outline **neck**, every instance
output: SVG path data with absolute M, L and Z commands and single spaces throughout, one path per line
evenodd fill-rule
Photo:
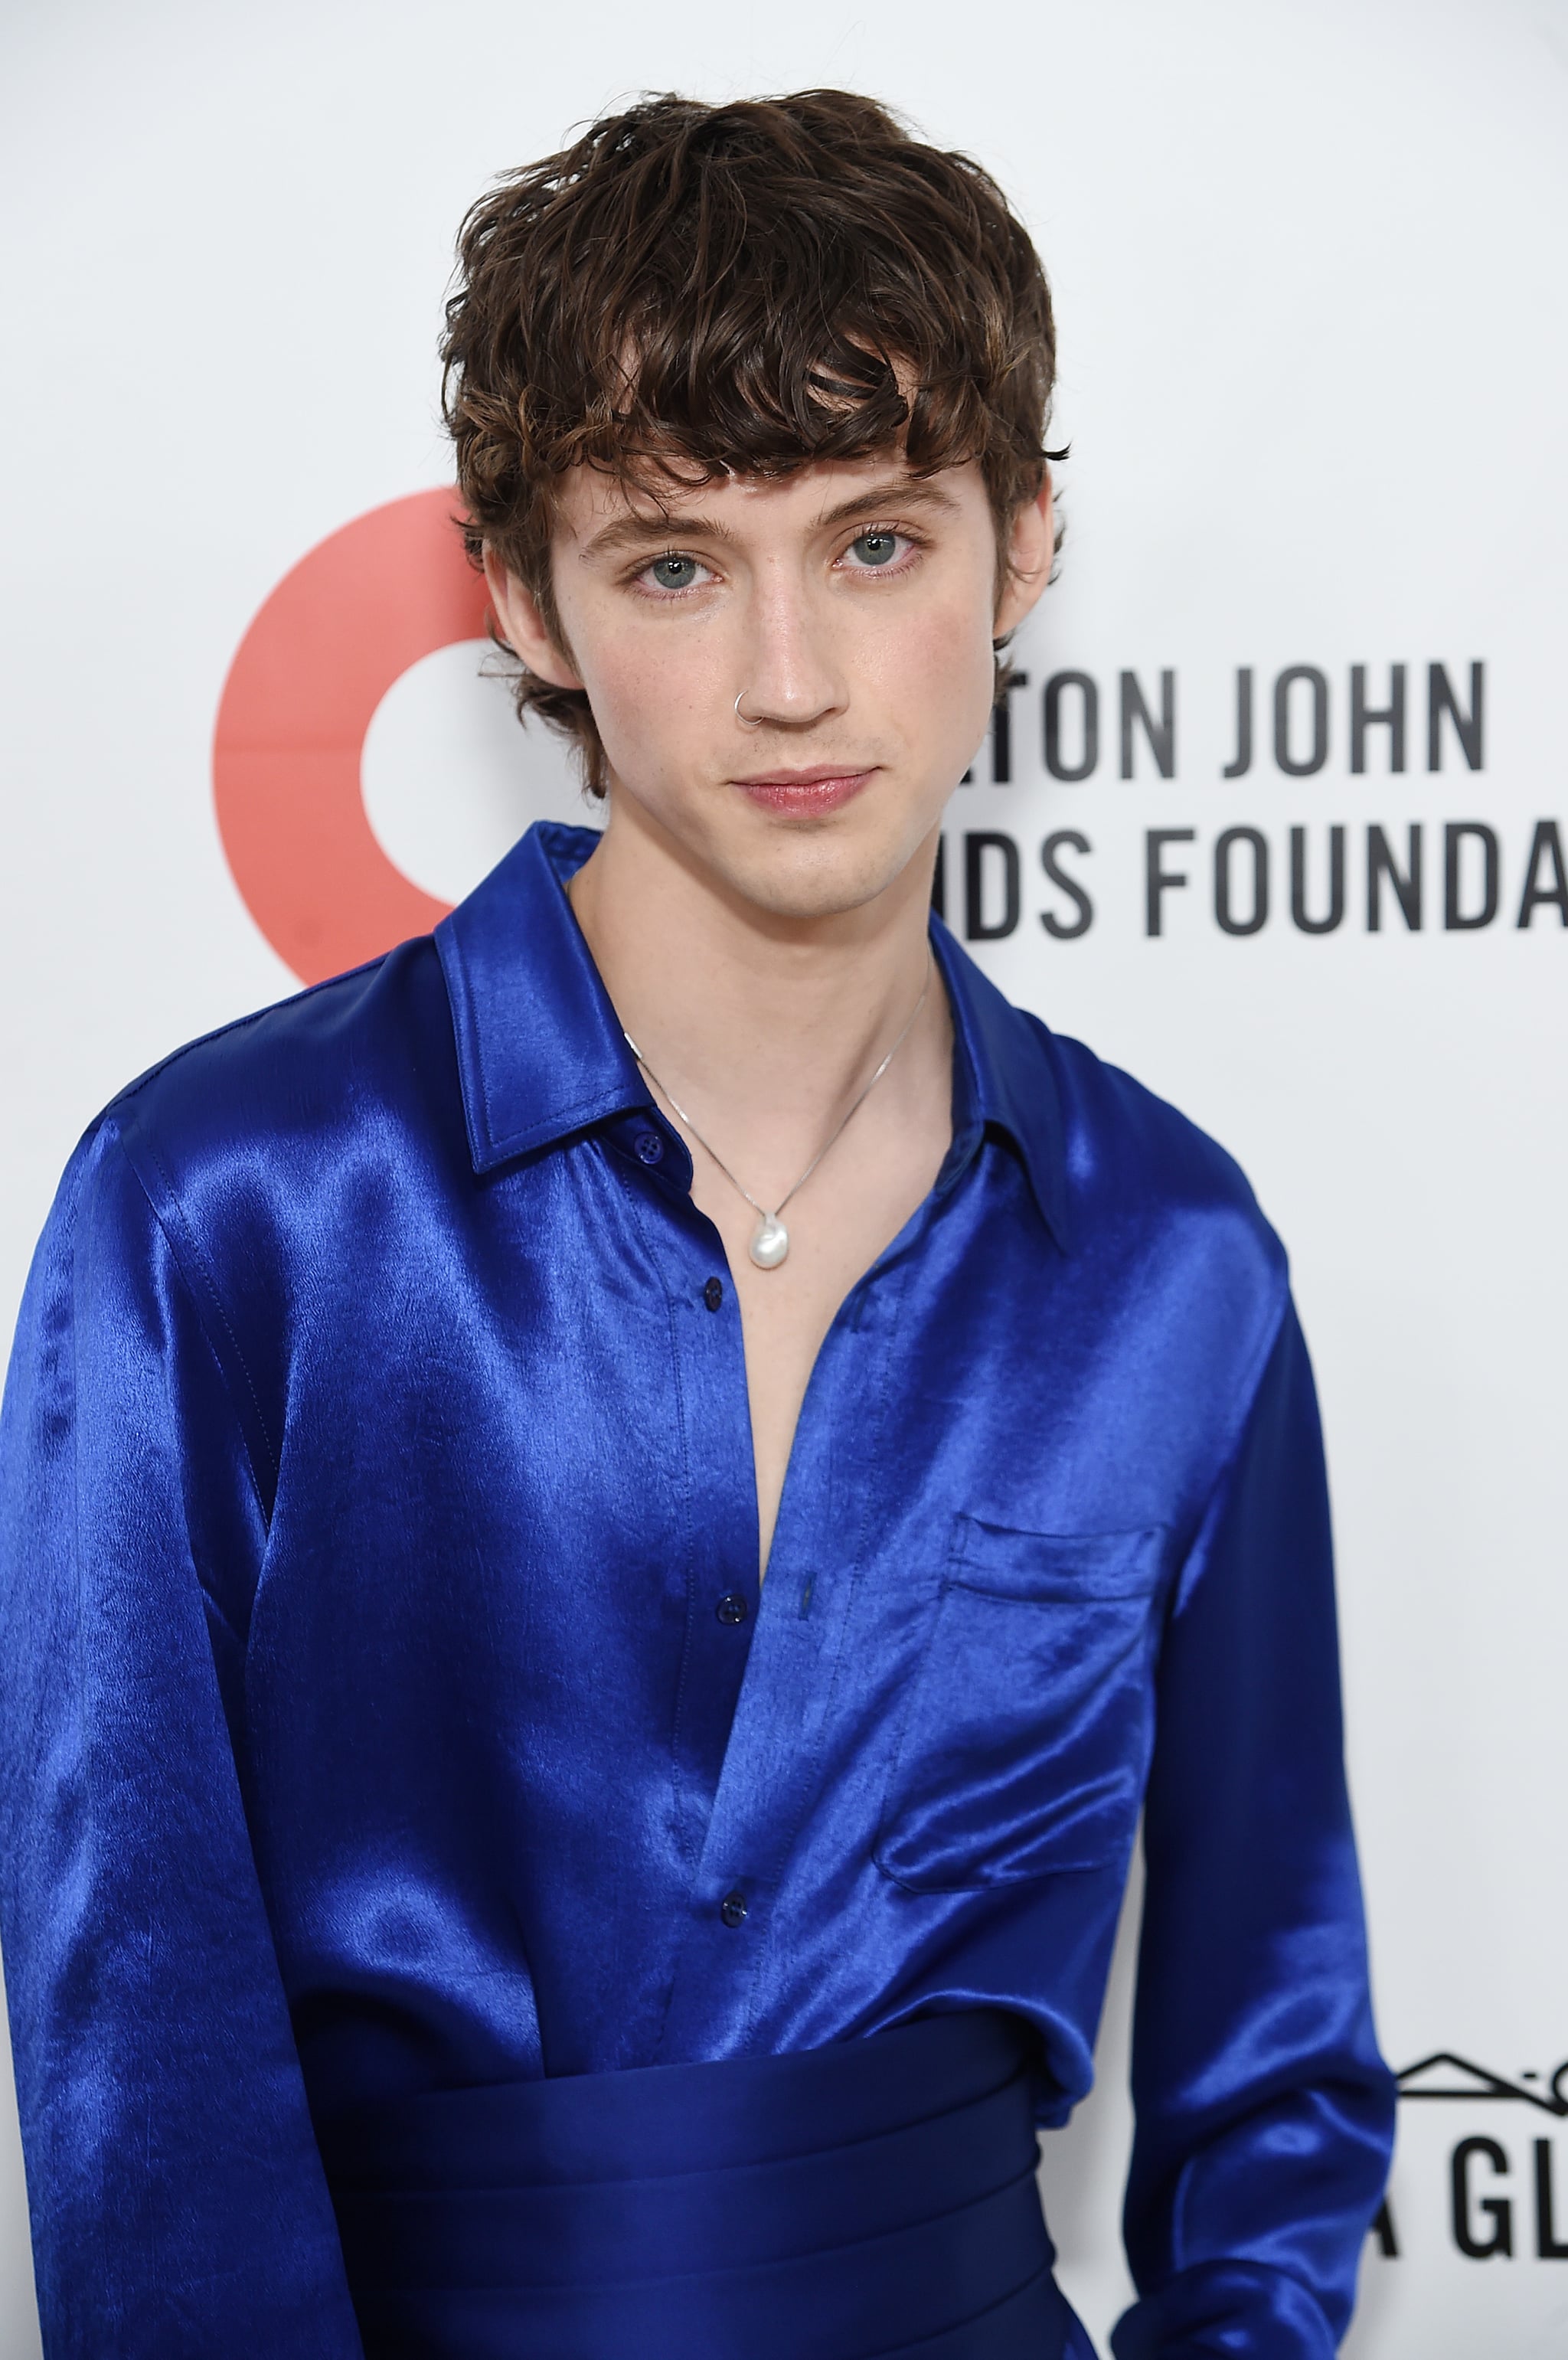
M 722 1153 L 732 1148 L 746 1164 L 746 1185 L 781 1191 L 821 1143 L 826 1128 L 898 1036 L 914 1009 L 928 970 L 927 926 L 936 834 L 884 890 L 856 909 L 799 918 L 758 909 L 704 873 L 646 814 L 614 804 L 604 836 L 571 887 L 572 908 L 620 1019 L 657 1074 Z M 946 1054 L 948 1018 L 942 992 L 930 993 L 913 1037 L 900 1049 L 898 1065 Z

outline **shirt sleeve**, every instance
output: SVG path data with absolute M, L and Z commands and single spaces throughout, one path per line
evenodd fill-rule
M 1327 2360 L 1350 2319 L 1361 2247 L 1382 2190 L 1392 2144 L 1395 2092 L 1373 2033 L 1361 1897 L 1345 1786 L 1328 1504 L 1315 1397 L 1303 1338 L 1288 1306 L 1237 1449 L 1216 1491 L 1175 1593 L 1159 1671 L 1157 1740 L 1145 1809 L 1147 1883 L 1134 2032 L 1133 2091 L 1138 2121 L 1124 2223 L 1138 2301 L 1112 2337 L 1117 2360 L 1175 2360 L 1224 2352 L 1256 2360 Z
M 265 1539 L 260 1501 L 229 1387 L 188 1284 L 123 1152 L 102 1131 L 85 1142 L 62 1186 L 28 1282 L 0 1426 L 0 1918 L 45 2345 L 52 2360 L 205 2360 L 249 2350 L 280 2360 L 359 2360 L 361 2348 L 246 1822 L 228 1713 L 241 1710 L 245 1625 Z

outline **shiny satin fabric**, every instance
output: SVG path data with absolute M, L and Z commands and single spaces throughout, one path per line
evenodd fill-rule
M 813 2051 L 435 2092 L 364 2109 L 320 2130 L 367 2360 L 1060 2360 L 1091 2351 L 1056 2286 L 1035 2182 L 1036 2139 L 1022 2027 L 1002 2016 L 968 2011 Z
M 1001 2009 L 1038 2039 L 1037 2117 L 1060 2124 L 1090 2084 L 1095 2026 L 1140 1809 L 1148 1868 L 1134 2063 L 1138 2126 L 1125 2227 L 1140 2300 L 1116 2336 L 1122 2360 L 1217 2350 L 1302 2360 L 1342 2333 L 1391 2138 L 1392 2089 L 1376 2049 L 1342 1752 L 1328 1515 L 1312 1379 L 1279 1246 L 1231 1161 L 1167 1106 L 1001 1000 L 938 923 L 931 939 L 955 1021 L 953 1143 L 931 1196 L 843 1304 L 811 1375 L 762 1588 L 742 1338 L 719 1237 L 691 1202 L 688 1150 L 650 1104 L 562 890 L 591 835 L 536 829 L 437 933 L 180 1053 L 114 1101 L 72 1159 L 30 1279 L 0 1426 L 0 1918 L 49 2360 L 185 2360 L 249 2347 L 283 2360 L 355 2360 L 361 2346 L 313 2121 L 441 2090 L 815 2050 L 931 2014 Z

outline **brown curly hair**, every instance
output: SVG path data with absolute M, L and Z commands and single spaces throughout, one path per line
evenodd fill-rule
M 990 177 L 969 158 L 923 145 L 873 99 L 816 89 L 786 97 L 710 105 L 662 93 L 594 123 L 563 151 L 503 178 L 464 217 L 442 345 L 444 415 L 454 442 L 468 549 L 477 563 L 488 543 L 530 592 L 557 643 L 562 639 L 550 577 L 555 494 L 567 468 L 590 464 L 659 497 L 659 483 L 786 474 L 812 461 L 858 459 L 899 443 L 919 474 L 977 459 L 1002 540 L 1018 506 L 1040 492 L 1050 453 L 1043 445 L 1054 374 L 1054 328 L 1048 284 L 1031 242 Z M 574 739 L 590 792 L 605 792 L 605 758 L 586 697 L 519 671 L 517 701 Z

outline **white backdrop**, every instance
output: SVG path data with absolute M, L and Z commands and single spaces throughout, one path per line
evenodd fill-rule
M 872 89 L 995 169 L 1036 229 L 1060 300 L 1068 545 L 1062 576 L 1021 644 L 1007 784 L 984 758 L 951 808 L 948 913 L 964 926 L 964 836 L 1007 839 L 1018 857 L 1018 923 L 977 950 L 1005 989 L 1177 1100 L 1239 1154 L 1289 1243 L 1323 1393 L 1339 1531 L 1350 1743 L 1386 2051 L 1413 2076 L 1391 2199 L 1396 2256 L 1370 2244 L 1353 2351 L 1382 2360 L 1543 2360 L 1568 2348 L 1568 2038 L 1563 1868 L 1568 1286 L 1568 905 L 1541 822 L 1568 836 L 1563 724 L 1568 7 L 1514 0 L 994 0 L 979 12 L 919 0 L 575 9 L 433 0 L 11 4 L 0 29 L 5 691 L 2 1327 L 71 1140 L 114 1088 L 172 1043 L 293 988 L 234 884 L 214 820 L 211 746 L 221 688 L 251 617 L 309 550 L 365 511 L 446 480 L 432 355 L 454 224 L 491 172 L 554 146 L 568 125 L 646 85 L 720 95 L 833 82 Z M 427 657 L 387 694 L 365 742 L 365 805 L 386 853 L 428 891 L 450 900 L 566 788 L 551 751 L 517 737 L 470 644 Z M 1047 2155 L 1046 2193 L 1069 2287 L 1101 2338 L 1126 2295 L 1115 2225 L 1125 2138 L 1125 1959 L 1105 2025 L 1102 2089 Z M 37 2352 L 14 2122 L 0 2145 L 0 2360 Z M 1095 684 L 1098 767 L 1075 783 L 1046 770 L 1045 683 L 1069 671 Z M 1268 920 L 1245 934 L 1216 923 L 1215 839 L 1236 828 L 1268 846 Z M 1407 869 L 1412 822 L 1422 829 L 1420 930 L 1386 879 L 1367 928 L 1367 830 Z M 1131 779 L 1120 776 L 1124 672 L 1159 721 L 1168 670 L 1175 724 L 1164 777 L 1134 716 Z M 1366 666 L 1362 704 L 1382 709 L 1405 666 L 1405 769 L 1377 723 L 1353 769 L 1351 667 Z M 1306 918 L 1328 915 L 1332 827 L 1345 829 L 1343 921 L 1314 934 L 1291 916 L 1291 829 L 1302 833 Z M 1057 769 L 1082 768 L 1083 686 L 1057 684 Z M 1257 841 L 1236 836 L 1226 855 L 1232 926 L 1250 920 Z M 976 847 L 981 924 L 1006 919 L 1007 849 Z M 1254 678 L 1252 766 L 1230 780 L 1238 667 Z M 1445 829 L 1466 823 L 1496 841 L 1497 915 L 1486 911 L 1485 835 L 1454 838 L 1454 894 L 1445 889 Z M 1160 933 L 1148 931 L 1148 832 L 1192 830 L 1164 844 Z M 1442 719 L 1442 769 L 1428 767 L 1432 666 L 1469 728 Z M 1082 908 L 1041 869 L 1042 842 L 1091 897 L 1093 923 L 1063 937 Z M 1289 670 L 1287 760 L 1274 748 L 1276 679 Z

